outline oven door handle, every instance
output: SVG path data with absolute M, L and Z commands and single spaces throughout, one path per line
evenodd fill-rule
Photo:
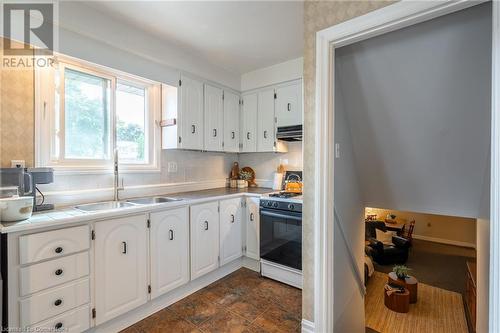
M 289 215 L 272 212 L 266 210 L 262 210 L 261 209 L 260 214 L 266 216 L 279 218 L 288 219 L 299 221 L 302 221 L 302 217 L 300 216 Z

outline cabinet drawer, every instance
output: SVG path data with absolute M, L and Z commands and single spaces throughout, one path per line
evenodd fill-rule
M 64 312 L 85 304 L 89 302 L 90 289 L 89 286 L 89 278 L 42 292 L 36 294 L 20 301 L 20 318 L 22 327 L 28 326 L 39 322 L 60 314 Z
M 78 333 L 82 332 L 86 330 L 90 327 L 90 305 L 85 305 L 85 306 L 75 309 L 53 318 L 30 327 L 33 332 L 53 332 L 59 330 L 63 332 Z
M 90 240 L 89 229 L 88 225 L 76 227 L 61 229 L 34 234 L 26 235 L 19 238 L 20 265 L 34 263 L 42 260 L 59 257 L 65 255 L 70 254 L 88 249 Z
M 20 294 L 23 296 L 65 283 L 89 275 L 89 256 L 88 252 L 81 253 L 52 260 L 31 265 L 20 269 Z

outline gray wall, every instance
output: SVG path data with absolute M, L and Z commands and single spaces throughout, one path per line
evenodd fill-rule
M 485 170 L 488 166 L 491 60 L 491 3 L 475 7 L 338 49 L 336 53 L 337 84 L 342 85 L 342 93 L 351 129 L 356 164 L 364 201 L 367 206 L 410 211 L 469 217 L 478 217 Z
M 360 272 L 364 272 L 363 262 L 364 244 L 364 223 L 362 223 L 364 215 L 364 206 L 359 188 L 358 177 L 354 165 L 354 154 L 352 144 L 352 137 L 345 110 L 343 106 L 343 95 L 340 91 L 340 86 L 336 84 L 335 99 L 335 142 L 340 144 L 340 157 L 335 159 L 334 185 L 335 207 L 344 232 L 355 258 Z M 340 233 L 339 223 L 335 223 L 334 232 L 334 254 L 335 258 L 334 273 L 334 289 L 335 293 L 334 314 L 335 332 L 364 332 L 364 316 L 360 316 L 359 309 L 364 307 L 364 299 L 359 290 L 356 280 L 355 272 L 352 268 L 349 258 L 348 249 Z

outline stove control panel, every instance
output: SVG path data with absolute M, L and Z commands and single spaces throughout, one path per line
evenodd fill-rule
M 285 200 L 262 199 L 261 199 L 260 200 L 260 206 L 263 208 L 270 209 L 274 209 L 288 211 L 298 212 L 302 212 L 302 204 L 300 203 L 292 202 Z

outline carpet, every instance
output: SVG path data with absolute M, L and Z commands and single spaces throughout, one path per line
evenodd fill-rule
M 414 276 L 421 282 L 443 289 L 464 294 L 465 289 L 466 267 L 466 260 L 475 260 L 475 250 L 471 249 L 419 240 L 414 240 L 406 265 L 411 269 L 410 274 Z M 374 262 L 375 270 L 380 272 L 387 273 L 392 271 L 393 265 L 379 265 Z
M 402 332 L 409 333 L 467 333 L 468 329 L 462 300 L 462 296 L 458 293 L 445 290 L 422 283 L 418 284 L 418 300 L 416 304 L 410 304 L 410 311 L 407 313 L 400 313 L 394 312 L 385 307 L 384 302 L 384 286 L 387 281 L 387 277 L 385 273 L 375 272 L 368 282 L 367 287 L 367 294 L 365 298 L 365 310 L 366 326 L 376 331 L 384 333 L 398 333 Z

